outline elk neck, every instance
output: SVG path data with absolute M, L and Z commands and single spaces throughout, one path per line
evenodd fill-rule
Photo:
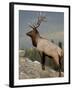
M 40 39 L 40 34 L 38 32 L 37 34 L 33 34 L 32 37 L 31 36 L 33 46 L 37 47 L 37 42 L 39 37 Z

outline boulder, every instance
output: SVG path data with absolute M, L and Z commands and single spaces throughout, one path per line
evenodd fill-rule
M 41 63 L 37 61 L 33 61 L 28 58 L 24 57 L 20 57 L 19 60 L 19 79 L 27 79 L 40 78 L 45 78 L 58 77 L 59 76 L 59 72 L 56 71 L 47 66 L 46 65 L 45 70 L 42 70 Z M 64 75 L 63 72 L 61 72 L 63 78 Z

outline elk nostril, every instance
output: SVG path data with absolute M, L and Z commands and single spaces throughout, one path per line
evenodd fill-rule
M 28 33 L 25 34 L 28 35 Z

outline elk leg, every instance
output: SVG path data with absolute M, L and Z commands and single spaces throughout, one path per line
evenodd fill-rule
M 59 77 L 61 77 L 61 57 L 59 60 Z
M 45 55 L 46 54 L 42 53 L 41 64 L 42 62 L 42 70 L 45 70 Z
M 61 65 L 59 63 L 59 77 L 61 77 Z
M 43 52 L 39 52 L 39 53 L 41 57 L 41 58 L 42 70 L 45 70 L 45 54 Z

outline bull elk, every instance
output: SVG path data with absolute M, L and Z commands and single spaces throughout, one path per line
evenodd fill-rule
M 58 67 L 59 69 L 59 77 L 61 77 L 61 61 L 63 56 L 63 52 L 61 48 L 47 39 L 44 38 L 40 36 L 39 31 L 37 29 L 40 25 L 42 21 L 45 21 L 45 17 L 42 16 L 38 17 L 38 20 L 36 24 L 37 25 L 31 25 L 29 26 L 33 29 L 25 34 L 30 37 L 32 41 L 33 46 L 37 48 L 36 49 L 40 52 L 41 58 L 42 69 L 45 70 L 45 56 L 51 57 L 53 59 L 51 60 L 55 60 L 54 61 Z

